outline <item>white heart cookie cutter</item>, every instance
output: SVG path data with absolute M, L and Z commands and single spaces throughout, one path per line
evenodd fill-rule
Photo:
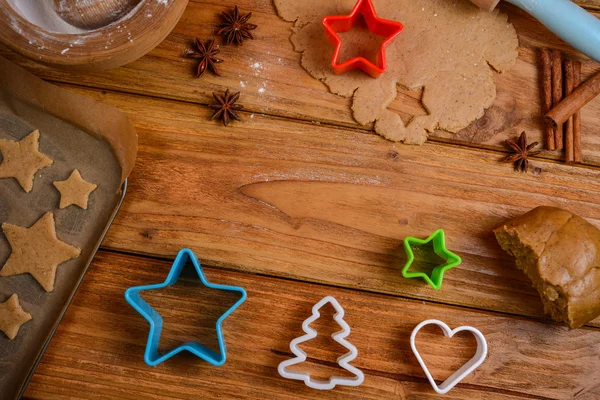
M 364 375 L 362 371 L 348 364 L 357 357 L 358 351 L 356 347 L 344 339 L 350 334 L 350 327 L 343 319 L 345 311 L 333 296 L 327 296 L 313 306 L 312 311 L 312 315 L 303 322 L 302 329 L 306 334 L 300 337 L 293 339 L 290 344 L 290 349 L 296 357 L 282 362 L 278 365 L 278 371 L 281 376 L 288 379 L 304 381 L 307 386 L 314 389 L 323 390 L 328 390 L 332 389 L 337 385 L 354 386 L 358 386 L 364 382 Z M 342 330 L 334 333 L 330 336 L 335 340 L 349 350 L 349 352 L 337 358 L 338 365 L 356 376 L 351 378 L 334 376 L 327 381 L 311 379 L 310 373 L 290 371 L 285 368 L 306 361 L 307 355 L 304 351 L 299 348 L 298 344 L 317 337 L 317 331 L 309 326 L 312 323 L 320 317 L 319 309 L 327 303 L 330 303 L 334 308 L 336 312 L 333 317 L 335 321 L 339 324 Z
M 448 325 L 441 321 L 433 319 L 429 319 L 422 322 L 415 327 L 410 338 L 410 344 L 413 352 L 434 390 L 439 394 L 445 394 L 449 391 L 480 365 L 481 365 L 487 356 L 488 348 L 486 340 L 483 334 L 476 328 L 468 326 L 461 326 L 452 330 Z M 455 334 L 462 331 L 469 331 L 475 336 L 477 343 L 477 347 L 476 354 L 460 368 L 449 377 L 440 385 L 438 386 L 429 371 L 418 351 L 415 344 L 416 335 L 422 327 L 433 324 L 438 325 L 442 330 L 445 336 L 451 338 Z

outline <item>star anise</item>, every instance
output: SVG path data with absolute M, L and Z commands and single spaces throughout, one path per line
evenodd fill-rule
M 510 140 L 506 140 L 506 143 L 511 147 L 514 152 L 514 154 L 509 155 L 504 158 L 502 162 L 510 163 L 514 163 L 516 171 L 527 172 L 529 163 L 528 161 L 528 157 L 536 155 L 542 151 L 530 151 L 539 144 L 538 142 L 534 142 L 528 145 L 527 140 L 526 132 L 524 130 L 518 139 L 518 143 Z
M 213 96 L 217 103 L 218 104 L 211 104 L 210 107 L 215 110 L 216 110 L 211 119 L 221 119 L 225 127 L 232 119 L 240 121 L 241 120 L 237 112 L 239 110 L 243 108 L 243 106 L 239 104 L 236 104 L 240 96 L 240 92 L 236 92 L 231 94 L 229 92 L 228 88 L 223 95 L 220 95 L 214 92 L 213 91 Z
M 220 28 L 217 34 L 225 36 L 227 46 L 228 45 L 234 42 L 240 46 L 246 38 L 254 39 L 250 31 L 256 29 L 257 25 L 249 23 L 248 22 L 252 15 L 251 12 L 243 16 L 240 15 L 237 4 L 232 13 L 222 12 L 222 15 L 225 20 L 225 23 L 220 24 Z
M 220 76 L 216 66 L 217 62 L 218 64 L 224 61 L 215 57 L 220 51 L 214 40 L 209 40 L 205 45 L 197 37 L 194 42 L 194 48 L 189 50 L 185 55 L 187 57 L 198 59 L 199 63 L 197 69 L 197 78 L 201 77 L 207 69 L 213 72 L 215 75 Z

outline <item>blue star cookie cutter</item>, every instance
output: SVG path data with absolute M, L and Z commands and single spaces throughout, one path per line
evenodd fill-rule
M 185 350 L 190 352 L 198 357 L 215 366 L 222 366 L 226 360 L 226 348 L 222 331 L 222 322 L 228 316 L 246 300 L 247 295 L 244 288 L 210 283 L 206 278 L 200 263 L 195 254 L 188 248 L 180 250 L 164 283 L 132 287 L 126 290 L 125 298 L 128 303 L 149 322 L 150 326 L 144 359 L 149 366 L 155 366 Z M 161 356 L 158 352 L 158 347 L 163 325 L 163 320 L 159 313 L 153 308 L 140 296 L 140 292 L 161 289 L 175 284 L 188 260 L 191 260 L 203 285 L 209 288 L 219 290 L 237 292 L 241 295 L 237 302 L 221 315 L 216 324 L 216 333 L 218 342 L 219 352 L 217 353 L 201 343 L 190 341 L 169 351 Z
M 423 278 L 430 286 L 436 290 L 440 290 L 443 280 L 444 272 L 457 266 L 462 262 L 460 257 L 446 248 L 444 231 L 438 228 L 434 233 L 424 240 L 413 237 L 407 237 L 404 241 L 404 246 L 407 257 L 407 261 L 402 271 L 402 275 L 406 278 Z M 411 243 L 417 246 L 428 244 L 433 241 L 433 247 L 434 251 L 437 255 L 445 260 L 445 264 L 437 266 L 433 269 L 430 276 L 425 273 L 409 271 L 410 267 L 413 263 L 415 258 L 414 253 L 411 247 Z

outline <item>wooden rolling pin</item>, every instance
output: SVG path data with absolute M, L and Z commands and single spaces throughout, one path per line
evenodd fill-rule
M 524 10 L 536 18 L 551 31 L 578 50 L 597 61 L 600 61 L 600 20 L 577 5 L 568 0 L 506 0 L 510 3 Z M 484 11 L 491 11 L 496 7 L 500 0 L 470 0 Z

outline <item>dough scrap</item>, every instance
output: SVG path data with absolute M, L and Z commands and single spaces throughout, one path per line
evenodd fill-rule
M 352 110 L 354 119 L 363 126 L 375 121 L 375 131 L 389 140 L 413 144 L 424 144 L 429 132 L 439 129 L 456 132 L 483 116 L 485 109 L 492 105 L 496 95 L 492 68 L 499 72 L 511 69 L 517 58 L 518 37 L 514 28 L 507 20 L 507 16 L 496 11 L 490 13 L 482 11 L 467 1 L 449 0 L 373 0 L 378 17 L 402 22 L 405 28 L 386 49 L 388 69 L 380 78 L 374 79 L 358 71 L 335 76 L 330 65 L 333 54 L 333 47 L 323 34 L 322 17 L 330 15 L 348 15 L 356 0 L 305 0 L 273 0 L 278 13 L 286 21 L 295 22 L 291 39 L 296 51 L 302 52 L 301 65 L 314 77 L 324 82 L 332 93 L 353 98 Z M 397 84 L 411 91 L 424 88 L 422 103 L 429 114 L 415 117 L 406 126 L 395 112 L 386 109 L 395 98 Z
M 31 315 L 23 310 L 19 302 L 17 294 L 13 294 L 6 302 L 0 304 L 0 330 L 4 332 L 8 338 L 12 340 L 16 337 L 21 326 L 25 323 L 32 319 Z
M 5 277 L 27 273 L 31 274 L 47 292 L 53 291 L 57 267 L 64 262 L 80 255 L 81 250 L 59 240 L 56 236 L 53 212 L 46 212 L 31 228 L 25 228 L 6 223 L 1 224 L 12 250 L 11 254 L 5 264 L 0 270 L 0 276 Z
M 570 328 L 577 328 L 600 316 L 600 236 L 600 230 L 587 221 L 569 211 L 553 207 L 540 206 L 503 224 L 494 230 L 495 235 L 502 248 L 516 258 L 516 266 L 528 276 L 539 293 L 543 303 L 545 312 L 556 321 L 563 322 Z
M 0 165 L 0 178 L 15 178 L 27 194 L 32 190 L 34 177 L 37 171 L 52 164 L 53 160 L 38 151 L 40 133 L 36 130 L 18 142 L 2 139 L 0 139 L 0 151 L 3 159 Z
M 59 208 L 64 209 L 70 205 L 74 205 L 87 210 L 88 204 L 89 196 L 97 187 L 97 185 L 88 182 L 83 179 L 79 171 L 76 168 L 71 174 L 67 180 L 63 181 L 55 181 L 53 184 L 61 194 Z

